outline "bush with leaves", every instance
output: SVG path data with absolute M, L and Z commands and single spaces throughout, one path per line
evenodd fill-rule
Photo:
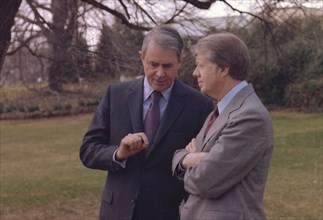
M 286 105 L 287 107 L 296 108 L 304 110 L 321 111 L 323 110 L 323 77 L 318 77 L 320 78 L 315 78 L 304 81 L 303 82 L 290 84 L 286 87 L 285 96 Z

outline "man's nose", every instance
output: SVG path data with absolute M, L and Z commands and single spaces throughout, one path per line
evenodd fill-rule
M 156 75 L 160 76 L 164 76 L 165 74 L 164 68 L 161 66 L 159 67 L 158 68 L 156 74 Z
M 199 75 L 199 70 L 198 72 L 197 68 L 195 68 L 192 74 L 193 76 L 193 77 L 197 78 Z

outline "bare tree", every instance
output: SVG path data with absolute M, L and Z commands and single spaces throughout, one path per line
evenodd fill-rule
M 17 14 L 18 24 L 14 30 L 15 36 L 11 49 L 8 53 L 8 55 L 13 55 L 22 48 L 27 48 L 33 56 L 47 58 L 49 64 L 48 73 L 48 84 L 50 89 L 54 91 L 61 92 L 63 83 L 68 82 L 76 82 L 78 78 L 76 71 L 72 71 L 65 67 L 67 62 L 69 62 L 68 57 L 79 37 L 78 17 L 82 16 L 78 12 L 78 8 L 81 2 L 77 0 L 57 0 L 43 1 L 40 3 L 35 0 L 26 0 L 21 11 Z M 47 54 L 38 53 L 36 50 L 35 44 L 39 44 L 41 41 L 48 49 L 46 50 Z
M 26 47 L 34 56 L 43 56 L 47 57 L 50 64 L 48 70 L 48 84 L 51 90 L 60 92 L 64 83 L 73 81 L 77 82 L 77 76 L 73 70 L 66 70 L 65 65 L 68 53 L 73 50 L 71 48 L 75 43 L 77 38 L 80 34 L 81 30 L 85 30 L 92 26 L 100 27 L 102 20 L 107 20 L 110 26 L 116 18 L 123 26 L 140 31 L 148 31 L 154 26 L 160 24 L 177 24 L 181 26 L 186 22 L 190 22 L 191 26 L 200 27 L 209 25 L 204 20 L 198 17 L 201 11 L 209 9 L 216 2 L 221 2 L 227 6 L 232 11 L 250 16 L 261 21 L 265 31 L 267 31 L 268 35 L 274 37 L 271 31 L 273 23 L 260 13 L 264 9 L 267 2 L 276 7 L 280 7 L 281 0 L 255 0 L 258 10 L 251 12 L 241 10 L 233 6 L 232 1 L 226 0 L 148 0 L 144 1 L 138 0 L 63 0 L 46 0 L 42 1 L 32 0 L 25 0 L 29 10 L 20 11 L 17 17 L 19 21 L 20 31 L 16 33 L 17 42 L 13 42 L 9 54 L 13 54 L 22 47 Z M 45 39 L 43 42 L 49 45 L 50 50 L 48 54 L 40 54 L 35 52 L 35 48 L 31 47 L 32 43 L 40 39 Z M 296 0 L 289 4 L 299 5 L 302 0 Z M 93 13 L 97 15 L 97 20 L 89 19 Z M 8 5 L 17 1 L 20 5 L 21 0 L 10 1 L 6 1 Z
M 49 69 L 49 85 L 50 89 L 60 92 L 62 91 L 62 84 L 64 83 L 66 75 L 63 75 L 67 72 L 62 69 L 65 65 L 67 50 L 71 47 L 72 41 L 76 35 L 77 29 L 77 7 L 78 3 L 77 0 L 52 0 L 51 7 L 52 15 L 53 15 L 51 32 L 48 39 L 50 44 L 52 47 L 52 61 L 51 65 Z M 72 74 L 73 80 L 77 80 Z
M 0 5 L 0 31 L 1 35 L 0 40 L 0 72 L 1 72 L 4 59 L 7 51 L 10 44 L 11 38 L 11 29 L 14 24 L 14 19 L 18 10 L 22 0 L 11 0 L 9 1 L 2 1 Z

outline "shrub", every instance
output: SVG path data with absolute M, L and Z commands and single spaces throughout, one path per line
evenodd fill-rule
M 25 106 L 22 104 L 18 104 L 17 108 L 19 111 L 20 112 L 26 112 Z
M 323 105 L 323 77 L 318 77 L 320 78 L 315 78 L 298 83 L 289 84 L 286 88 L 285 91 L 285 101 L 287 106 L 290 107 L 295 108 L 299 108 L 312 110 L 316 110 L 322 111 Z
M 55 111 L 59 111 L 63 109 L 63 106 L 60 104 L 55 104 L 53 108 L 54 108 Z
M 32 105 L 27 107 L 28 112 L 32 112 L 39 111 L 39 107 L 36 105 Z
M 100 101 L 97 99 L 92 99 L 87 102 L 87 107 L 97 106 L 98 105 Z
M 70 103 L 66 103 L 68 104 L 65 104 L 64 108 L 65 106 L 65 110 L 71 110 L 72 109 L 72 105 Z
M 80 107 L 84 107 L 86 105 L 85 102 L 86 101 L 80 100 L 79 99 L 78 104 Z
M 4 111 L 4 104 L 2 103 L 0 103 L 0 113 L 1 115 Z
M 6 108 L 6 112 L 10 113 L 16 111 L 17 108 L 14 104 L 10 103 Z

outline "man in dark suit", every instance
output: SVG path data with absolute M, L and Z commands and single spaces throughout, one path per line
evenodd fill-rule
M 173 171 L 179 178 L 183 180 L 186 191 L 190 194 L 186 202 L 181 209 L 181 220 L 205 220 L 209 219 L 216 220 L 265 220 L 265 216 L 263 204 L 263 196 L 269 168 L 270 159 L 272 155 L 274 139 L 270 115 L 256 94 L 252 86 L 245 81 L 249 70 L 249 56 L 247 46 L 235 35 L 228 33 L 220 33 L 201 38 L 193 50 L 196 56 L 196 62 L 197 66 L 193 74 L 197 79 L 202 92 L 218 101 L 216 109 L 210 114 L 198 135 L 183 149 L 176 151 L 173 160 Z
M 178 207 L 185 194 L 182 182 L 171 174 L 171 163 L 174 152 L 181 147 L 186 146 L 189 142 L 198 132 L 207 116 L 214 108 L 211 100 L 197 91 L 181 83 L 176 77 L 183 60 L 182 52 L 183 48 L 183 42 L 178 32 L 172 28 L 162 25 L 153 29 L 145 36 L 140 54 L 144 69 L 144 77 L 132 81 L 114 84 L 108 87 L 95 113 L 90 126 L 84 137 L 80 152 L 80 158 L 84 165 L 89 168 L 108 171 L 108 177 L 102 195 L 100 214 L 100 220 L 116 220 L 120 219 L 137 220 L 174 220 L 178 218 Z M 154 116 L 151 123 L 145 125 L 150 113 L 156 104 L 152 103 L 152 94 L 158 94 L 158 117 Z M 158 127 L 155 136 L 151 135 L 154 127 Z

